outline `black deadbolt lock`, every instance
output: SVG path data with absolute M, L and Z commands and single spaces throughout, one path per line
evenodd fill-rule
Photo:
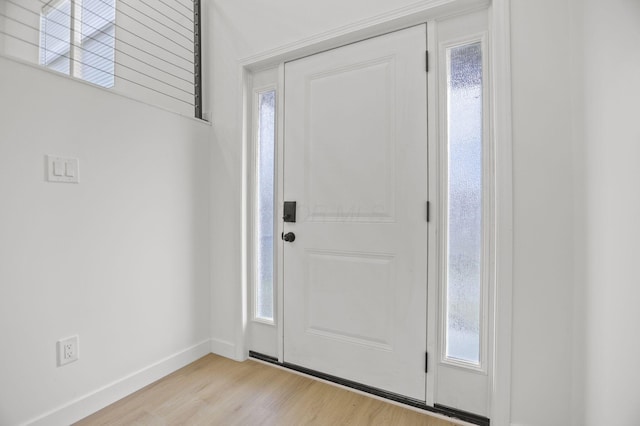
M 284 207 L 283 218 L 284 222 L 296 222 L 296 202 L 294 201 L 285 201 L 284 203 Z

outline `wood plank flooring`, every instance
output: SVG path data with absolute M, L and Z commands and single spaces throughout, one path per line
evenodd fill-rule
M 365 396 L 265 364 L 250 360 L 241 363 L 210 354 L 162 379 L 76 423 L 76 425 L 288 425 L 396 425 L 451 426 L 455 424 L 447 421 Z

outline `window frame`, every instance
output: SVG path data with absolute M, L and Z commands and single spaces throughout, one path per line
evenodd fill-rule
M 427 380 L 427 405 L 433 405 L 441 367 L 451 367 L 440 363 L 439 356 L 439 272 L 440 259 L 438 255 L 440 233 L 436 231 L 441 216 L 439 186 L 437 179 L 439 163 L 440 133 L 438 128 L 440 124 L 439 84 L 440 64 L 438 57 L 438 39 L 444 39 L 440 26 L 450 19 L 487 7 L 488 21 L 484 27 L 491 36 L 487 38 L 489 51 L 484 58 L 490 66 L 485 77 L 491 97 L 490 110 L 486 111 L 491 124 L 490 161 L 492 168 L 492 198 L 495 203 L 491 211 L 493 245 L 490 252 L 492 269 L 489 273 L 492 287 L 489 299 L 489 366 L 486 404 L 489 418 L 498 423 L 508 423 L 510 418 L 511 367 L 513 274 L 513 204 L 511 80 L 511 41 L 510 24 L 511 6 L 509 0 L 474 0 L 470 1 L 454 0 L 446 5 L 422 4 L 411 10 L 400 13 L 396 10 L 359 23 L 346 29 L 342 28 L 278 49 L 267 51 L 240 59 L 240 63 L 244 92 L 241 108 L 244 117 L 248 114 L 250 97 L 249 82 L 253 74 L 301 57 L 373 36 L 427 22 L 427 31 L 429 71 L 427 75 L 429 91 L 435 95 L 429 97 L 429 138 L 430 152 L 429 199 L 432 206 L 431 219 L 435 226 L 430 226 L 429 249 L 429 281 L 437 284 L 429 287 L 428 304 L 429 324 L 427 346 L 429 352 Z M 232 344 L 239 359 L 246 358 L 247 345 L 251 340 L 251 330 L 244 327 L 237 327 Z M 247 288 L 245 269 L 243 269 L 243 281 L 236 291 L 243 302 L 243 325 L 248 301 L 245 296 Z M 248 123 L 244 122 L 243 142 L 244 152 L 249 154 L 251 142 L 247 137 Z M 246 192 L 250 170 L 246 168 L 250 158 L 244 157 L 243 188 Z M 244 192 L 243 215 L 245 220 L 251 209 L 248 193 Z M 280 329 L 278 337 L 279 360 L 282 361 L 282 334 Z M 243 266 L 247 265 L 247 252 L 243 250 Z M 481 375 L 475 371 L 463 370 L 471 375 Z M 473 23 L 466 28 L 477 28 Z M 281 74 L 279 85 L 284 80 Z
M 439 361 L 442 364 L 485 375 L 489 373 L 490 319 L 490 293 L 492 286 L 492 269 L 494 261 L 492 236 L 495 228 L 493 209 L 494 201 L 494 184 L 493 149 L 491 125 L 491 70 L 489 69 L 490 57 L 488 38 L 488 31 L 481 31 L 439 43 L 438 54 L 441 67 L 438 82 L 440 96 L 438 101 L 440 134 L 439 143 L 439 190 L 440 220 L 439 227 L 442 231 L 438 242 L 440 255 L 439 266 L 439 319 L 438 323 Z M 480 275 L 479 348 L 479 363 L 475 363 L 452 357 L 447 355 L 447 331 L 448 320 L 447 301 L 448 279 L 448 225 L 449 202 L 448 198 L 449 186 L 449 130 L 448 114 L 449 110 L 448 81 L 450 61 L 448 50 L 476 43 L 480 43 L 482 58 L 482 178 Z
M 246 333 L 241 352 L 249 350 L 282 360 L 282 280 L 281 272 L 282 260 L 280 253 L 283 243 L 280 237 L 282 222 L 282 206 L 279 202 L 281 196 L 282 178 L 278 168 L 282 161 L 283 85 L 283 65 L 274 65 L 242 73 L 243 91 L 242 113 L 243 121 L 243 183 L 242 246 L 242 297 L 243 307 L 242 311 L 243 333 Z M 257 216 L 256 177 L 256 160 L 259 153 L 256 146 L 257 132 L 258 94 L 275 90 L 274 167 L 274 219 L 273 296 L 273 321 L 264 321 L 255 316 L 255 288 L 257 263 L 255 247 L 257 243 L 254 230 Z
M 277 171 L 276 167 L 277 163 L 278 125 L 278 100 L 279 92 L 276 84 L 270 83 L 265 85 L 261 85 L 253 88 L 252 103 L 252 119 L 253 163 L 251 169 L 252 180 L 251 184 L 252 210 L 250 231 L 253 244 L 250 244 L 251 252 L 251 288 L 252 292 L 251 303 L 251 321 L 273 326 L 277 325 L 277 282 L 276 251 L 278 246 L 276 237 L 277 233 L 277 215 L 278 209 L 276 202 Z M 274 137 L 273 142 L 274 146 L 273 201 L 273 221 L 272 225 L 273 235 L 273 242 L 272 247 L 273 255 L 272 310 L 272 319 L 261 317 L 257 313 L 259 276 L 258 265 L 258 250 L 260 246 L 257 236 L 257 223 L 258 219 L 257 208 L 259 204 L 259 170 L 258 166 L 260 162 L 260 97 L 264 94 L 272 92 L 274 95 Z

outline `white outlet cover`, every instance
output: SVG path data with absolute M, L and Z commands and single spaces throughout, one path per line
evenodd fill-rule
M 79 338 L 77 335 L 62 339 L 57 342 L 57 358 L 58 366 L 62 366 L 67 364 L 78 360 L 79 356 Z

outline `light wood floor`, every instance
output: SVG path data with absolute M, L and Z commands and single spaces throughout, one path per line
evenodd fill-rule
M 240 363 L 213 355 L 208 355 L 195 362 L 82 420 L 76 425 L 299 425 L 399 425 L 454 426 L 449 422 L 365 396 L 265 364 L 251 360 Z

